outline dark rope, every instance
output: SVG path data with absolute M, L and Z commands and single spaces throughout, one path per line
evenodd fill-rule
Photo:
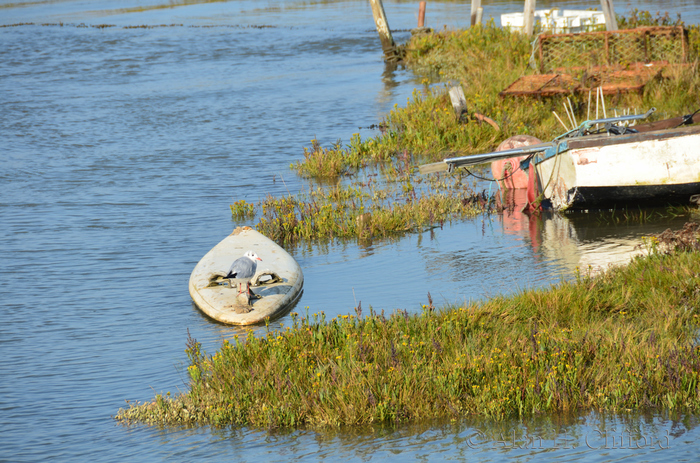
M 521 170 L 520 163 L 519 163 L 518 167 L 512 171 L 512 173 L 500 179 L 493 179 L 482 177 L 473 173 L 468 169 L 464 167 L 465 171 L 470 175 L 478 179 L 486 181 L 495 182 L 499 182 L 507 179 L 513 176 L 517 171 Z M 526 158 L 526 160 L 530 160 L 534 155 L 534 153 Z
M 679 125 L 674 128 L 676 128 L 680 127 L 684 125 L 688 125 L 692 124 L 692 119 L 693 121 L 694 116 L 700 112 L 700 108 L 693 113 L 688 115 L 683 116 L 683 120 L 682 121 Z

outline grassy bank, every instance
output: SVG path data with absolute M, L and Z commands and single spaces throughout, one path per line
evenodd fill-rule
M 405 46 L 405 65 L 423 77 L 424 88 L 417 89 L 404 107 L 396 106 L 379 125 L 381 134 L 361 141 L 357 134 L 345 147 L 340 141 L 325 149 L 316 143 L 305 149 L 305 158 L 292 166 L 301 175 L 311 177 L 334 177 L 372 163 L 389 161 L 400 153 L 409 153 L 418 163 L 440 160 L 452 154 L 467 155 L 493 150 L 502 140 L 514 135 L 527 134 L 548 141 L 565 131 L 553 114 L 553 110 L 566 120 L 563 102 L 571 100 L 577 121 L 585 121 L 588 110 L 588 95 L 574 94 L 543 98 L 500 97 L 499 93 L 521 76 L 536 73 L 529 64 L 532 53 L 531 37 L 497 27 L 492 20 L 485 25 L 462 30 L 446 30 L 435 33 L 413 36 Z M 647 85 L 642 94 L 631 93 L 608 96 L 606 102 L 608 111 L 629 111 L 641 113 L 652 107 L 658 108 L 652 120 L 678 116 L 697 110 L 700 91 L 700 73 L 698 67 L 700 52 L 700 28 L 696 25 L 687 26 L 689 41 L 688 65 L 666 69 Z M 621 29 L 652 25 L 674 25 L 678 20 L 664 16 L 653 16 L 647 12 L 633 11 L 629 16 L 617 18 Z M 462 84 L 469 112 L 461 122 L 456 118 L 445 86 L 431 84 L 446 81 Z M 500 131 L 474 117 L 476 113 L 488 116 L 498 124 Z
M 552 111 L 564 115 L 564 103 L 569 98 L 578 121 L 586 119 L 588 104 L 587 95 L 570 95 L 537 99 L 501 97 L 497 94 L 522 75 L 534 72 L 529 66 L 532 49 L 529 37 L 497 27 L 490 21 L 485 26 L 413 36 L 405 46 L 405 65 L 423 77 L 424 88 L 415 90 L 404 106 L 396 105 L 379 125 L 380 134 L 363 140 L 358 134 L 353 135 L 346 146 L 339 140 L 325 148 L 315 139 L 304 150 L 304 158 L 289 166 L 302 177 L 321 180 L 327 185 L 310 191 L 280 198 L 268 197 L 255 204 L 238 201 L 230 206 L 234 219 L 259 219 L 255 228 L 279 242 L 327 240 L 337 238 L 379 238 L 423 230 L 457 218 L 471 216 L 483 210 L 484 198 L 478 199 L 476 191 L 465 188 L 460 176 L 437 177 L 437 183 L 453 182 L 457 189 L 435 187 L 433 177 L 417 175 L 417 165 L 454 156 L 493 151 L 500 142 L 513 135 L 528 134 L 548 141 L 564 132 Z M 698 109 L 700 32 L 696 25 L 689 28 L 690 45 L 689 65 L 666 70 L 645 87 L 643 94 L 622 94 L 607 98 L 608 111 L 643 112 L 652 107 L 657 107 L 654 120 L 691 113 Z M 469 109 L 461 119 L 456 117 L 445 84 L 431 84 L 447 80 L 462 84 Z M 671 18 L 634 11 L 628 18 L 617 18 L 624 29 L 644 25 L 669 25 Z M 497 123 L 498 129 L 483 121 L 478 115 L 486 115 Z
M 631 264 L 592 278 L 581 274 L 574 282 L 562 283 L 546 290 L 528 290 L 512 296 L 436 310 L 429 301 L 421 313 L 364 314 L 358 305 L 357 315 L 325 320 L 323 314 L 292 315 L 292 326 L 263 336 L 225 341 L 218 352 L 208 356 L 192 338 L 187 342 L 189 391 L 173 397 L 158 395 L 149 403 L 134 403 L 118 412 L 117 421 L 159 424 L 242 424 L 266 427 L 310 425 L 318 426 L 366 423 L 476 414 L 495 418 L 587 409 L 618 411 L 650 407 L 697 411 L 700 407 L 700 349 L 697 344 L 700 298 L 700 261 L 697 230 L 691 227 L 683 233 L 667 233 L 651 240 L 652 255 L 634 260 Z M 682 251 L 660 252 L 663 246 L 681 246 Z

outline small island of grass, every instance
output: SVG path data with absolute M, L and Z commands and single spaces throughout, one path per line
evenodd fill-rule
M 700 325 L 700 256 L 696 224 L 691 224 L 680 234 L 671 234 L 665 241 L 683 244 L 683 248 L 669 253 L 652 250 L 650 255 L 634 259 L 628 266 L 615 268 L 594 277 L 584 275 L 547 289 L 530 289 L 508 297 L 438 309 L 427 303 L 420 315 L 406 312 L 364 314 L 358 305 L 356 314 L 325 320 L 323 314 L 303 317 L 292 313 L 292 326 L 257 337 L 251 333 L 244 339 L 227 340 L 213 356 L 201 351 L 200 344 L 191 338 L 187 345 L 189 391 L 173 397 L 158 395 L 150 402 L 133 404 L 117 413 L 116 420 L 164 425 L 235 424 L 268 427 L 347 425 L 475 414 L 496 418 L 590 409 L 617 411 L 645 408 L 697 411 L 700 407 L 700 347 L 697 342 Z M 652 249 L 659 241 L 652 238 Z

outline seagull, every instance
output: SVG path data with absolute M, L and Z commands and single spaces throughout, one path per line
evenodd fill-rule
M 234 261 L 225 278 L 230 279 L 231 287 L 234 280 L 238 285 L 239 295 L 243 293 L 241 286 L 244 282 L 246 285 L 246 292 L 250 300 L 254 296 L 250 290 L 250 281 L 256 272 L 257 266 L 257 261 L 262 261 L 254 251 L 247 251 L 244 256 L 239 258 Z

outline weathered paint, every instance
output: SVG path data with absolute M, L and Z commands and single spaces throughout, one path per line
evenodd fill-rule
M 699 178 L 700 166 L 700 126 L 687 129 L 621 136 L 584 137 L 559 144 L 538 157 L 536 162 L 538 175 L 546 198 L 550 199 L 554 208 L 559 210 L 571 207 L 587 207 L 586 196 L 590 196 L 595 188 L 606 189 L 617 188 L 621 198 L 644 200 L 648 197 L 660 194 L 658 187 L 679 185 L 678 189 L 665 189 L 671 196 L 677 190 L 683 194 L 692 191 Z M 651 188 L 629 188 L 625 187 L 655 187 Z M 589 194 L 583 195 L 583 190 Z
M 520 156 L 511 158 L 498 160 L 491 162 L 492 175 L 494 179 L 501 180 L 505 187 L 509 189 L 523 189 L 527 188 L 528 176 L 526 170 L 520 168 L 520 162 L 524 160 L 527 156 Z M 538 138 L 528 135 L 516 135 L 505 140 L 496 148 L 496 152 L 515 149 L 542 143 Z
M 223 323 L 237 325 L 248 325 L 264 322 L 267 317 L 273 319 L 286 311 L 300 297 L 303 284 L 303 273 L 297 262 L 282 248 L 273 241 L 249 227 L 239 227 L 207 253 L 194 268 L 189 281 L 189 292 L 197 307 L 213 319 Z M 223 285 L 210 286 L 211 280 L 217 275 L 226 274 L 233 261 L 249 250 L 254 250 L 262 260 L 259 264 L 254 280 L 261 274 L 271 270 L 282 278 L 281 282 L 265 285 L 251 286 L 251 291 L 262 298 L 253 300 L 249 307 L 242 297 L 238 297 L 238 289 Z

